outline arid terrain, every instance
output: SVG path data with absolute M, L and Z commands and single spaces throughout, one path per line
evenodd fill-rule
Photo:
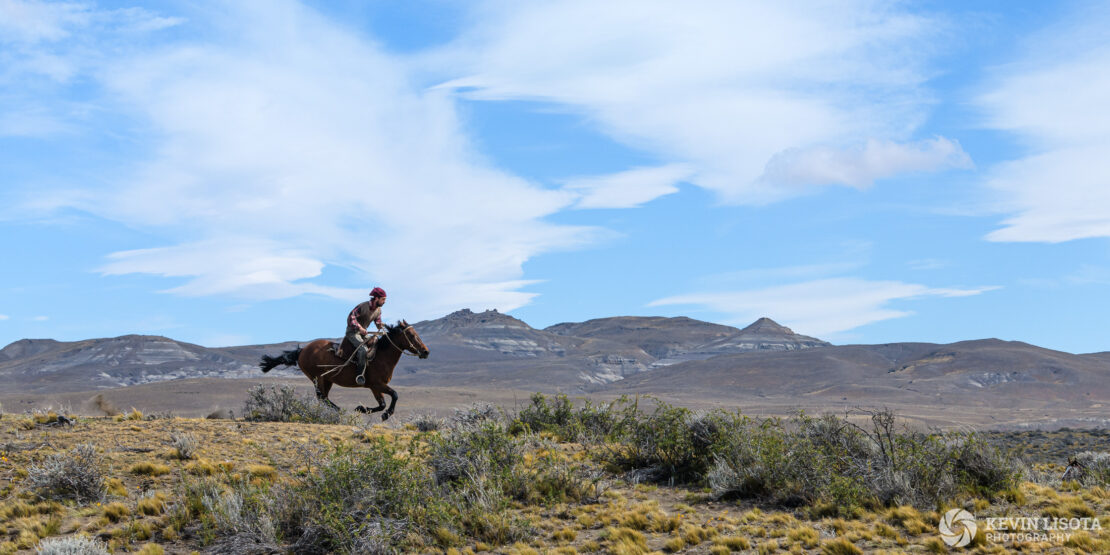
M 27 552 L 55 541 L 92 541 L 113 552 L 170 553 L 376 552 L 479 553 L 778 553 L 949 552 L 938 527 L 947 509 L 964 508 L 978 517 L 1095 518 L 1109 514 L 1108 486 L 1088 476 L 1081 482 L 1061 482 L 1061 457 L 1106 447 L 1106 435 L 1077 432 L 1020 432 L 992 437 L 1008 450 L 1032 441 L 1059 449 L 1014 462 L 1012 451 L 991 464 L 1014 465 L 1016 481 L 956 489 L 936 504 L 908 497 L 882 504 L 864 493 L 833 505 L 819 485 L 808 502 L 775 496 L 775 492 L 728 495 L 711 469 L 705 477 L 678 474 L 650 479 L 626 453 L 644 448 L 617 438 L 569 438 L 584 423 L 613 412 L 560 412 L 560 407 L 517 398 L 519 410 L 501 414 L 474 404 L 438 418 L 423 413 L 382 424 L 378 419 L 347 414 L 339 424 L 193 418 L 126 411 L 111 417 L 73 417 L 73 423 L 59 422 L 59 413 L 7 414 L 0 423 L 0 484 L 4 497 L 0 518 L 5 536 L 0 553 Z M 966 549 L 983 553 L 1101 553 L 1110 548 L 1110 535 L 1101 530 L 1064 530 L 1058 535 L 1011 540 L 991 539 L 981 526 Z M 85 498 L 72 498 L 65 487 L 53 490 L 32 484 L 60 457 L 70 457 L 83 445 L 89 445 L 104 487 Z M 360 495 L 377 499 L 365 512 L 337 513 L 334 520 L 312 519 L 327 530 L 284 523 L 289 513 L 307 509 L 302 493 L 361 506 Z M 653 414 L 645 402 L 639 417 L 654 431 L 696 430 L 695 413 Z M 405 495 L 464 496 L 466 508 L 431 514 L 403 499 Z M 483 470 L 478 483 L 448 481 L 461 455 Z M 646 457 L 677 455 L 678 446 L 656 445 Z M 485 459 L 499 452 L 508 460 Z M 673 464 L 693 463 L 680 457 Z
M 548 553 L 777 553 L 948 552 L 940 524 L 950 510 L 962 508 L 978 516 L 1095 520 L 1110 510 L 1110 423 L 1104 407 L 1110 396 L 1110 357 L 1105 353 L 1078 355 L 993 339 L 946 344 L 835 345 L 799 334 L 764 317 L 743 330 L 685 318 L 616 317 L 535 329 L 509 315 L 465 310 L 415 325 L 433 355 L 427 361 L 404 356 L 391 382 L 400 395 L 394 419 L 332 411 L 313 400 L 311 383 L 293 366 L 261 374 L 258 357 L 295 349 L 301 342 L 208 349 L 162 337 L 132 336 L 71 342 L 23 339 L 0 350 L 0 450 L 2 553 L 82 546 L 80 552 L 209 553 L 447 552 Z M 1110 552 L 1110 538 L 1099 529 L 1067 530 L 1055 535 L 990 536 L 981 527 L 966 549 L 987 553 L 1023 552 Z M 373 404 L 369 390 L 334 388 L 330 398 L 346 409 Z M 1062 480 L 1065 465 L 1077 456 L 1084 473 Z

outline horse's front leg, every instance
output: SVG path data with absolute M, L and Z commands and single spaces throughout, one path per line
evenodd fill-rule
M 391 396 L 391 401 L 389 407 L 382 416 L 382 420 L 385 421 L 389 419 L 393 415 L 396 404 L 399 396 L 392 388 L 387 385 L 383 385 L 384 392 Z
M 384 410 L 386 406 L 382 391 L 378 389 L 372 389 L 373 394 L 379 404 L 376 408 L 368 409 L 360 404 L 356 409 L 356 410 L 362 413 L 375 413 Z

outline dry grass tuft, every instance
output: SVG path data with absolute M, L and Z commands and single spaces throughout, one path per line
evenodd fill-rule
M 714 540 L 714 544 L 728 548 L 731 551 L 742 551 L 751 549 L 750 541 L 745 536 L 720 536 Z
M 136 508 L 142 515 L 154 516 L 162 514 L 165 510 L 165 499 L 164 495 L 158 494 L 152 497 L 146 497 L 138 501 Z
M 608 527 L 602 534 L 606 542 L 606 552 L 621 555 L 637 555 L 649 552 L 645 536 L 640 531 L 627 528 Z
M 557 542 L 566 542 L 568 543 L 574 541 L 577 537 L 577 531 L 571 527 L 565 527 L 552 534 L 552 539 Z
M 130 471 L 132 474 L 139 475 L 151 476 L 154 477 L 170 473 L 170 467 L 162 464 L 146 461 L 137 463 L 131 466 Z
M 888 520 L 901 527 L 910 535 L 919 535 L 928 532 L 933 529 L 923 519 L 921 514 L 914 508 L 910 506 L 898 506 L 890 509 L 887 513 Z
M 118 478 L 110 478 L 107 482 L 107 492 L 108 494 L 122 497 L 127 496 L 128 492 L 123 482 Z
M 141 549 L 136 552 L 137 555 L 164 555 L 165 551 L 163 547 L 157 544 L 151 543 L 144 545 Z
M 681 550 L 686 547 L 686 541 L 681 537 L 676 536 L 668 539 L 664 544 L 664 549 L 669 552 L 677 552 Z
M 200 476 L 210 476 L 216 473 L 217 467 L 210 462 L 203 459 L 192 461 L 185 465 L 185 471 L 190 474 Z
M 123 503 L 117 502 L 107 504 L 103 508 L 103 515 L 110 521 L 114 523 L 118 522 L 131 515 L 130 511 Z
M 824 542 L 821 546 L 821 551 L 823 555 L 862 555 L 863 551 L 851 542 L 844 538 L 837 538 Z
M 778 541 L 773 539 L 766 542 L 760 543 L 757 548 L 758 555 L 768 555 L 774 553 L 779 550 L 779 546 Z
M 273 479 L 277 477 L 277 469 L 269 465 L 258 464 L 254 465 L 250 465 L 244 470 L 253 477 L 268 479 Z
M 820 536 L 816 529 L 808 527 L 797 527 L 787 531 L 787 538 L 795 542 L 799 543 L 804 547 L 808 549 L 814 548 L 818 545 Z

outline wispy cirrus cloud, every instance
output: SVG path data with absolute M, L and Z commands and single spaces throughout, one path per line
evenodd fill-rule
M 803 334 L 819 336 L 832 335 L 884 320 L 909 316 L 913 312 L 890 307 L 890 303 L 897 301 L 909 301 L 932 297 L 961 297 L 977 295 L 998 287 L 982 287 L 969 289 L 939 288 L 897 281 L 880 281 L 846 277 L 823 279 L 749 290 L 694 293 L 672 296 L 652 301 L 648 306 L 692 306 L 726 315 L 726 322 L 734 324 L 746 324 L 762 316 L 769 316 Z
M 940 137 L 908 144 L 870 139 L 862 146 L 844 149 L 825 146 L 806 149 L 791 149 L 775 155 L 771 158 L 761 179 L 776 184 L 789 185 L 839 184 L 860 188 L 871 186 L 876 180 L 903 173 L 924 172 L 951 168 L 970 169 L 973 165 L 970 158 L 956 141 Z
M 678 3 L 642 1 L 595 2 L 569 0 L 543 3 L 486 3 L 476 26 L 430 61 L 464 75 L 443 84 L 468 98 L 484 100 L 526 99 L 552 103 L 585 116 L 603 132 L 619 141 L 653 153 L 669 163 L 692 165 L 691 183 L 717 191 L 726 202 L 761 203 L 799 194 L 798 185 L 839 184 L 858 187 L 901 173 L 969 167 L 969 159 L 957 142 L 943 137 L 912 141 L 913 131 L 925 117 L 931 100 L 924 83 L 929 76 L 928 62 L 944 23 L 883 3 L 864 0 L 845 3 L 801 2 L 750 3 L 710 0 Z
M 991 167 L 985 184 L 997 194 L 999 210 L 1008 214 L 1001 227 L 986 236 L 991 241 L 1058 242 L 1094 237 L 1110 237 L 1110 71 L 1110 42 L 1104 30 L 1110 25 L 1110 9 L 1103 5 L 1087 4 L 1080 12 L 1030 38 L 1026 54 L 993 72 L 986 91 L 976 101 L 986 115 L 985 127 L 1013 133 L 1027 149 L 1027 155 Z
M 573 193 L 546 189 L 492 166 L 474 151 L 446 91 L 428 91 L 414 81 L 407 63 L 384 52 L 376 43 L 294 1 L 256 2 L 203 6 L 175 36 L 152 46 L 141 41 L 118 43 L 114 37 L 82 38 L 101 48 L 119 48 L 110 56 L 86 56 L 77 67 L 103 91 L 82 100 L 107 117 L 134 121 L 128 140 L 150 148 L 128 150 L 116 161 L 119 172 L 99 182 L 44 190 L 23 207 L 41 214 L 69 206 L 166 237 L 165 244 L 112 254 L 100 270 L 107 275 L 138 273 L 162 276 L 178 282 L 165 291 L 181 295 L 227 295 L 252 299 L 279 299 L 307 293 L 360 301 L 372 284 L 388 284 L 395 310 L 411 319 L 436 316 L 464 305 L 510 310 L 530 301 L 521 265 L 539 253 L 588 245 L 600 232 L 589 227 L 549 224 L 544 217 L 569 207 L 577 198 Z M 329 267 L 354 276 L 339 287 L 323 275 Z
M 632 208 L 666 195 L 678 192 L 678 183 L 691 176 L 693 172 L 691 167 L 681 164 L 673 164 L 664 166 L 645 168 L 637 168 L 609 175 L 576 178 L 566 181 L 564 189 L 579 196 L 573 207 L 584 209 L 615 208 Z
M 75 28 L 85 26 L 90 22 L 92 9 L 87 4 L 71 2 L 49 2 L 21 0 L 0 0 L 0 42 L 13 43 L 34 43 L 42 41 L 56 41 L 70 36 Z

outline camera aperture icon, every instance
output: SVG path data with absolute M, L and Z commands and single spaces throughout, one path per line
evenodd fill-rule
M 950 547 L 963 547 L 971 543 L 977 532 L 977 525 L 974 516 L 966 510 L 960 509 L 952 509 L 945 513 L 939 523 L 939 530 L 943 541 Z

